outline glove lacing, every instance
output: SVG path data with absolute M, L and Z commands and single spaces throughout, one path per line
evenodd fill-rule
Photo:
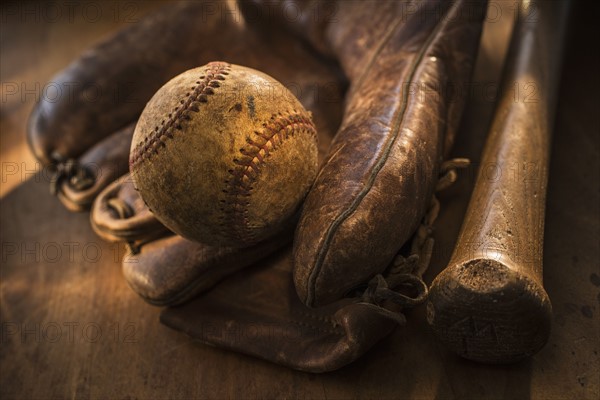
M 412 239 L 410 254 L 407 258 L 401 254 L 397 254 L 390 266 L 386 271 L 373 277 L 361 297 L 361 302 L 372 304 L 380 307 L 382 312 L 386 314 L 401 325 L 406 324 L 406 318 L 402 313 L 389 310 L 382 303 L 389 300 L 403 308 L 411 308 L 423 303 L 427 299 L 428 293 L 428 288 L 422 277 L 429 266 L 431 259 L 434 245 L 433 232 L 433 226 L 439 214 L 440 206 L 439 201 L 434 193 L 430 205 Z M 443 162 L 440 168 L 440 175 L 434 192 L 441 191 L 451 186 L 457 179 L 457 169 L 467 167 L 471 162 L 466 158 L 455 158 Z M 415 295 L 411 296 L 401 293 L 402 288 L 414 291 Z
M 56 169 L 50 181 L 50 194 L 55 195 L 58 193 L 60 184 L 65 180 L 68 180 L 69 186 L 78 191 L 83 191 L 93 186 L 95 182 L 95 178 L 90 169 L 83 165 L 81 165 L 74 159 L 69 159 L 63 162 L 59 162 L 56 166 Z
M 131 206 L 123 200 L 117 197 L 113 197 L 108 199 L 106 205 L 110 209 L 116 213 L 119 219 L 127 219 L 132 217 L 135 213 Z M 131 255 L 135 255 L 139 253 L 142 243 L 137 243 L 134 241 L 129 240 L 124 242 L 127 249 Z

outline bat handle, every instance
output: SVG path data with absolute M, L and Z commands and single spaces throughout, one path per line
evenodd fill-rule
M 466 358 L 476 361 L 490 363 L 507 363 L 514 362 L 534 354 L 544 346 L 548 339 L 551 327 L 552 309 L 550 301 L 540 281 L 521 271 L 510 267 L 506 263 L 490 258 L 476 258 L 449 266 L 436 278 L 432 285 L 427 310 L 427 319 L 437 336 L 449 349 Z

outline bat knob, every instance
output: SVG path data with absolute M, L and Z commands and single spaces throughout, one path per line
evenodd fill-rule
M 461 264 L 451 265 L 438 275 L 432 284 L 427 307 L 427 318 L 437 337 L 450 349 L 462 357 L 475 361 L 487 363 L 508 363 L 515 362 L 532 355 L 541 349 L 547 341 L 550 333 L 552 313 L 551 303 L 541 283 L 527 274 L 494 260 L 486 259 L 474 259 Z

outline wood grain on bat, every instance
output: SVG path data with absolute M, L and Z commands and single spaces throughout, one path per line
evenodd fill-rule
M 482 362 L 498 363 L 513 362 L 533 354 L 543 347 L 549 336 L 552 312 L 550 300 L 543 287 L 542 258 L 545 202 L 551 131 L 554 114 L 568 2 L 523 1 L 518 10 L 518 16 L 506 62 L 501 94 L 485 147 L 476 183 L 457 243 L 449 265 L 433 282 L 428 307 L 428 320 L 437 335 L 449 348 L 463 357 Z

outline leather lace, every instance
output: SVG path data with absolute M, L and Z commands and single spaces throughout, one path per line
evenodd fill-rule
M 80 164 L 74 159 L 70 159 L 56 164 L 56 170 L 50 182 L 50 191 L 52 195 L 56 195 L 58 193 L 59 187 L 64 180 L 68 180 L 69 186 L 78 191 L 83 191 L 93 186 L 95 182 L 95 178 L 90 169 L 85 166 Z
M 440 204 L 434 193 L 429 207 L 420 224 L 412 238 L 410 254 L 407 258 L 401 254 L 397 254 L 390 266 L 386 271 L 373 277 L 369 282 L 367 287 L 360 298 L 362 302 L 371 304 L 381 307 L 380 311 L 401 325 L 406 324 L 406 317 L 400 312 L 393 311 L 387 308 L 384 303 L 389 301 L 403 308 L 411 308 L 425 302 L 428 296 L 428 288 L 422 277 L 428 268 L 430 263 L 434 247 L 433 226 L 439 214 Z M 451 186 L 457 179 L 457 169 L 467 167 L 470 163 L 468 159 L 462 158 L 456 158 L 445 161 L 441 166 L 439 178 L 435 191 L 439 192 Z M 411 290 L 415 296 L 410 296 L 402 293 Z
M 106 203 L 107 207 L 116 213 L 119 219 L 127 219 L 132 217 L 135 213 L 131 206 L 123 200 L 117 197 L 113 197 L 108 199 Z M 125 241 L 125 245 L 130 254 L 134 255 L 139 253 L 141 249 L 141 243 L 137 243 L 134 241 Z
M 114 211 L 117 215 L 119 219 L 126 219 L 131 217 L 134 213 L 133 209 L 126 202 L 119 198 L 114 197 L 107 200 L 107 204 L 108 208 Z

